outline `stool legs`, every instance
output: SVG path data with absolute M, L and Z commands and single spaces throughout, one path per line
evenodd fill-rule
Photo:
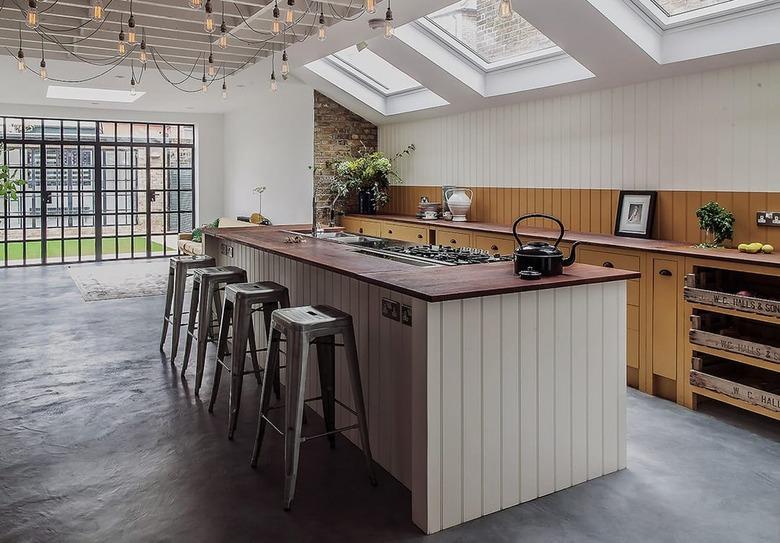
M 335 430 L 335 336 L 325 336 L 315 340 L 317 354 L 324 419 L 327 433 Z M 331 449 L 335 448 L 335 434 L 327 435 Z
M 237 423 L 237 419 L 240 406 L 241 394 L 246 356 L 246 347 L 251 326 L 249 314 L 249 308 L 244 308 L 247 313 L 246 320 L 242 319 L 240 314 L 242 309 L 241 304 L 235 303 L 233 306 L 232 326 L 233 330 L 233 341 L 231 357 L 231 385 L 229 399 L 229 418 L 228 439 L 232 440 Z
M 185 266 L 177 262 L 175 267 L 174 282 L 173 308 L 172 339 L 170 362 L 174 363 L 178 350 L 178 346 L 180 334 L 187 275 Z
M 261 391 L 259 415 L 255 441 L 250 464 L 253 468 L 256 467 L 264 435 L 266 424 L 265 418 L 269 413 L 271 394 L 272 394 L 271 387 L 275 388 L 279 380 L 279 369 L 280 341 L 281 333 L 277 330 L 272 330 L 268 344 L 268 351 L 266 367 Z
M 345 348 L 349 377 L 353 395 L 353 399 L 357 415 L 362 446 L 369 474 L 369 478 L 372 485 L 376 486 L 377 482 L 372 459 L 362 385 L 360 375 L 357 349 L 354 334 L 354 329 L 351 325 L 343 334 L 343 341 Z
M 198 310 L 199 307 L 205 307 L 202 305 L 205 292 L 201 294 L 200 281 L 196 278 L 193 282 L 188 319 L 187 333 L 186 337 L 184 359 L 182 366 L 181 375 L 183 377 L 186 371 L 190 357 L 192 342 L 192 338 L 195 330 L 196 318 L 200 316 Z M 200 343 L 200 332 L 202 323 L 198 322 L 198 346 Z
M 163 350 L 168 328 L 168 319 L 171 314 L 171 309 L 174 287 L 174 272 L 173 268 L 169 266 L 169 271 L 167 285 L 165 305 L 163 322 L 162 333 L 160 343 L 160 350 Z
M 304 406 L 304 398 L 305 392 L 304 377 L 307 373 L 308 359 L 308 336 L 304 334 L 291 334 L 287 339 L 287 379 L 285 409 L 285 482 L 283 504 L 284 509 L 289 512 L 294 495 L 296 483 L 301 439 L 302 418 Z
M 228 335 L 231 315 L 233 310 L 233 304 L 226 300 L 223 306 L 219 329 L 217 353 L 218 360 L 223 360 L 226 353 L 227 353 Z M 208 411 L 209 413 L 213 413 L 213 407 L 216 401 L 220 383 L 222 370 L 222 365 L 217 361 L 215 365 L 215 372 L 212 387 L 212 391 Z

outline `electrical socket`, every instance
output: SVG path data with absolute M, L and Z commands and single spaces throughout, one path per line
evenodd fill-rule
M 760 211 L 756 213 L 756 224 L 759 226 L 763 226 L 780 227 L 780 212 Z

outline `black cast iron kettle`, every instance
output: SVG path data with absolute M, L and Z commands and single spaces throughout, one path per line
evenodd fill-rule
M 576 242 L 572 245 L 568 258 L 564 258 L 563 253 L 558 247 L 564 235 L 564 226 L 560 220 L 550 215 L 535 213 L 524 215 L 515 220 L 513 227 L 513 234 L 519 245 L 514 253 L 514 273 L 528 279 L 537 279 L 543 276 L 555 276 L 563 273 L 563 268 L 571 265 L 575 262 L 576 246 L 581 242 Z M 554 245 L 541 241 L 535 241 L 524 245 L 517 232 L 517 226 L 520 222 L 532 218 L 542 218 L 556 222 L 560 229 L 560 233 Z

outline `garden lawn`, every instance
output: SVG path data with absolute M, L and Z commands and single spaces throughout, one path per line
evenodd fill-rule
M 102 255 L 127 254 L 131 253 L 131 239 L 133 252 L 139 256 L 146 256 L 146 236 L 137 236 L 133 238 L 127 237 L 119 238 L 118 251 L 117 250 L 117 240 L 113 238 L 102 239 Z M 7 247 L 7 261 L 21 260 L 24 258 L 24 249 L 26 244 L 26 259 L 31 260 L 39 260 L 41 257 L 42 241 L 32 241 L 22 242 L 14 242 L 0 243 L 0 261 L 2 261 Z M 47 240 L 47 259 L 58 259 L 62 257 L 79 257 L 79 239 L 68 239 L 66 240 Z M 91 256 L 95 254 L 95 239 L 82 239 L 81 244 L 81 256 Z M 163 252 L 163 245 L 153 242 L 151 243 L 152 254 Z

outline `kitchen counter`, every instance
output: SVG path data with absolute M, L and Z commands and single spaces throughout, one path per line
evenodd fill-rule
M 274 281 L 288 287 L 293 306 L 326 304 L 352 314 L 368 419 L 369 437 L 374 460 L 411 491 L 411 521 L 430 534 L 626 468 L 625 402 L 627 327 L 627 280 L 639 277 L 638 273 L 578 264 L 568 267 L 565 275 L 528 282 L 513 275 L 511 262 L 421 267 L 355 252 L 349 245 L 307 237 L 303 243 L 285 243 L 290 227 L 261 227 L 254 229 L 205 229 L 205 250 L 221 265 L 234 265 L 246 269 L 249 281 Z M 337 352 L 336 397 L 348 407 L 354 407 L 340 348 Z M 317 364 L 309 364 L 306 397 L 320 395 Z M 354 417 L 346 410 L 336 409 L 336 427 L 354 425 Z M 354 430 L 344 434 L 358 447 L 363 445 Z M 258 326 L 258 344 L 265 347 L 265 336 Z M 321 412 L 318 401 L 309 405 Z
M 563 240 L 569 242 L 580 241 L 590 245 L 614 248 L 642 250 L 673 255 L 706 258 L 748 264 L 756 264 L 780 267 L 780 253 L 768 254 L 749 254 L 726 248 L 712 249 L 701 248 L 676 241 L 633 238 L 610 235 L 566 231 Z M 497 234 L 512 235 L 511 226 L 488 223 L 472 222 L 455 222 L 443 220 L 424 220 L 405 215 L 349 215 L 372 220 L 385 220 L 439 228 L 460 229 L 489 234 Z M 521 238 L 556 239 L 558 235 L 558 229 L 523 226 L 522 222 L 518 232 Z
M 470 298 L 631 279 L 640 277 L 640 273 L 581 264 L 576 264 L 565 269 L 564 275 L 529 281 L 521 279 L 513 274 L 513 264 L 509 262 L 455 266 L 442 266 L 423 268 L 355 252 L 354 247 L 323 239 L 303 238 L 303 243 L 284 243 L 292 227 L 279 226 L 253 229 L 233 228 L 205 229 L 207 234 L 221 240 L 230 241 L 357 279 L 429 302 Z

